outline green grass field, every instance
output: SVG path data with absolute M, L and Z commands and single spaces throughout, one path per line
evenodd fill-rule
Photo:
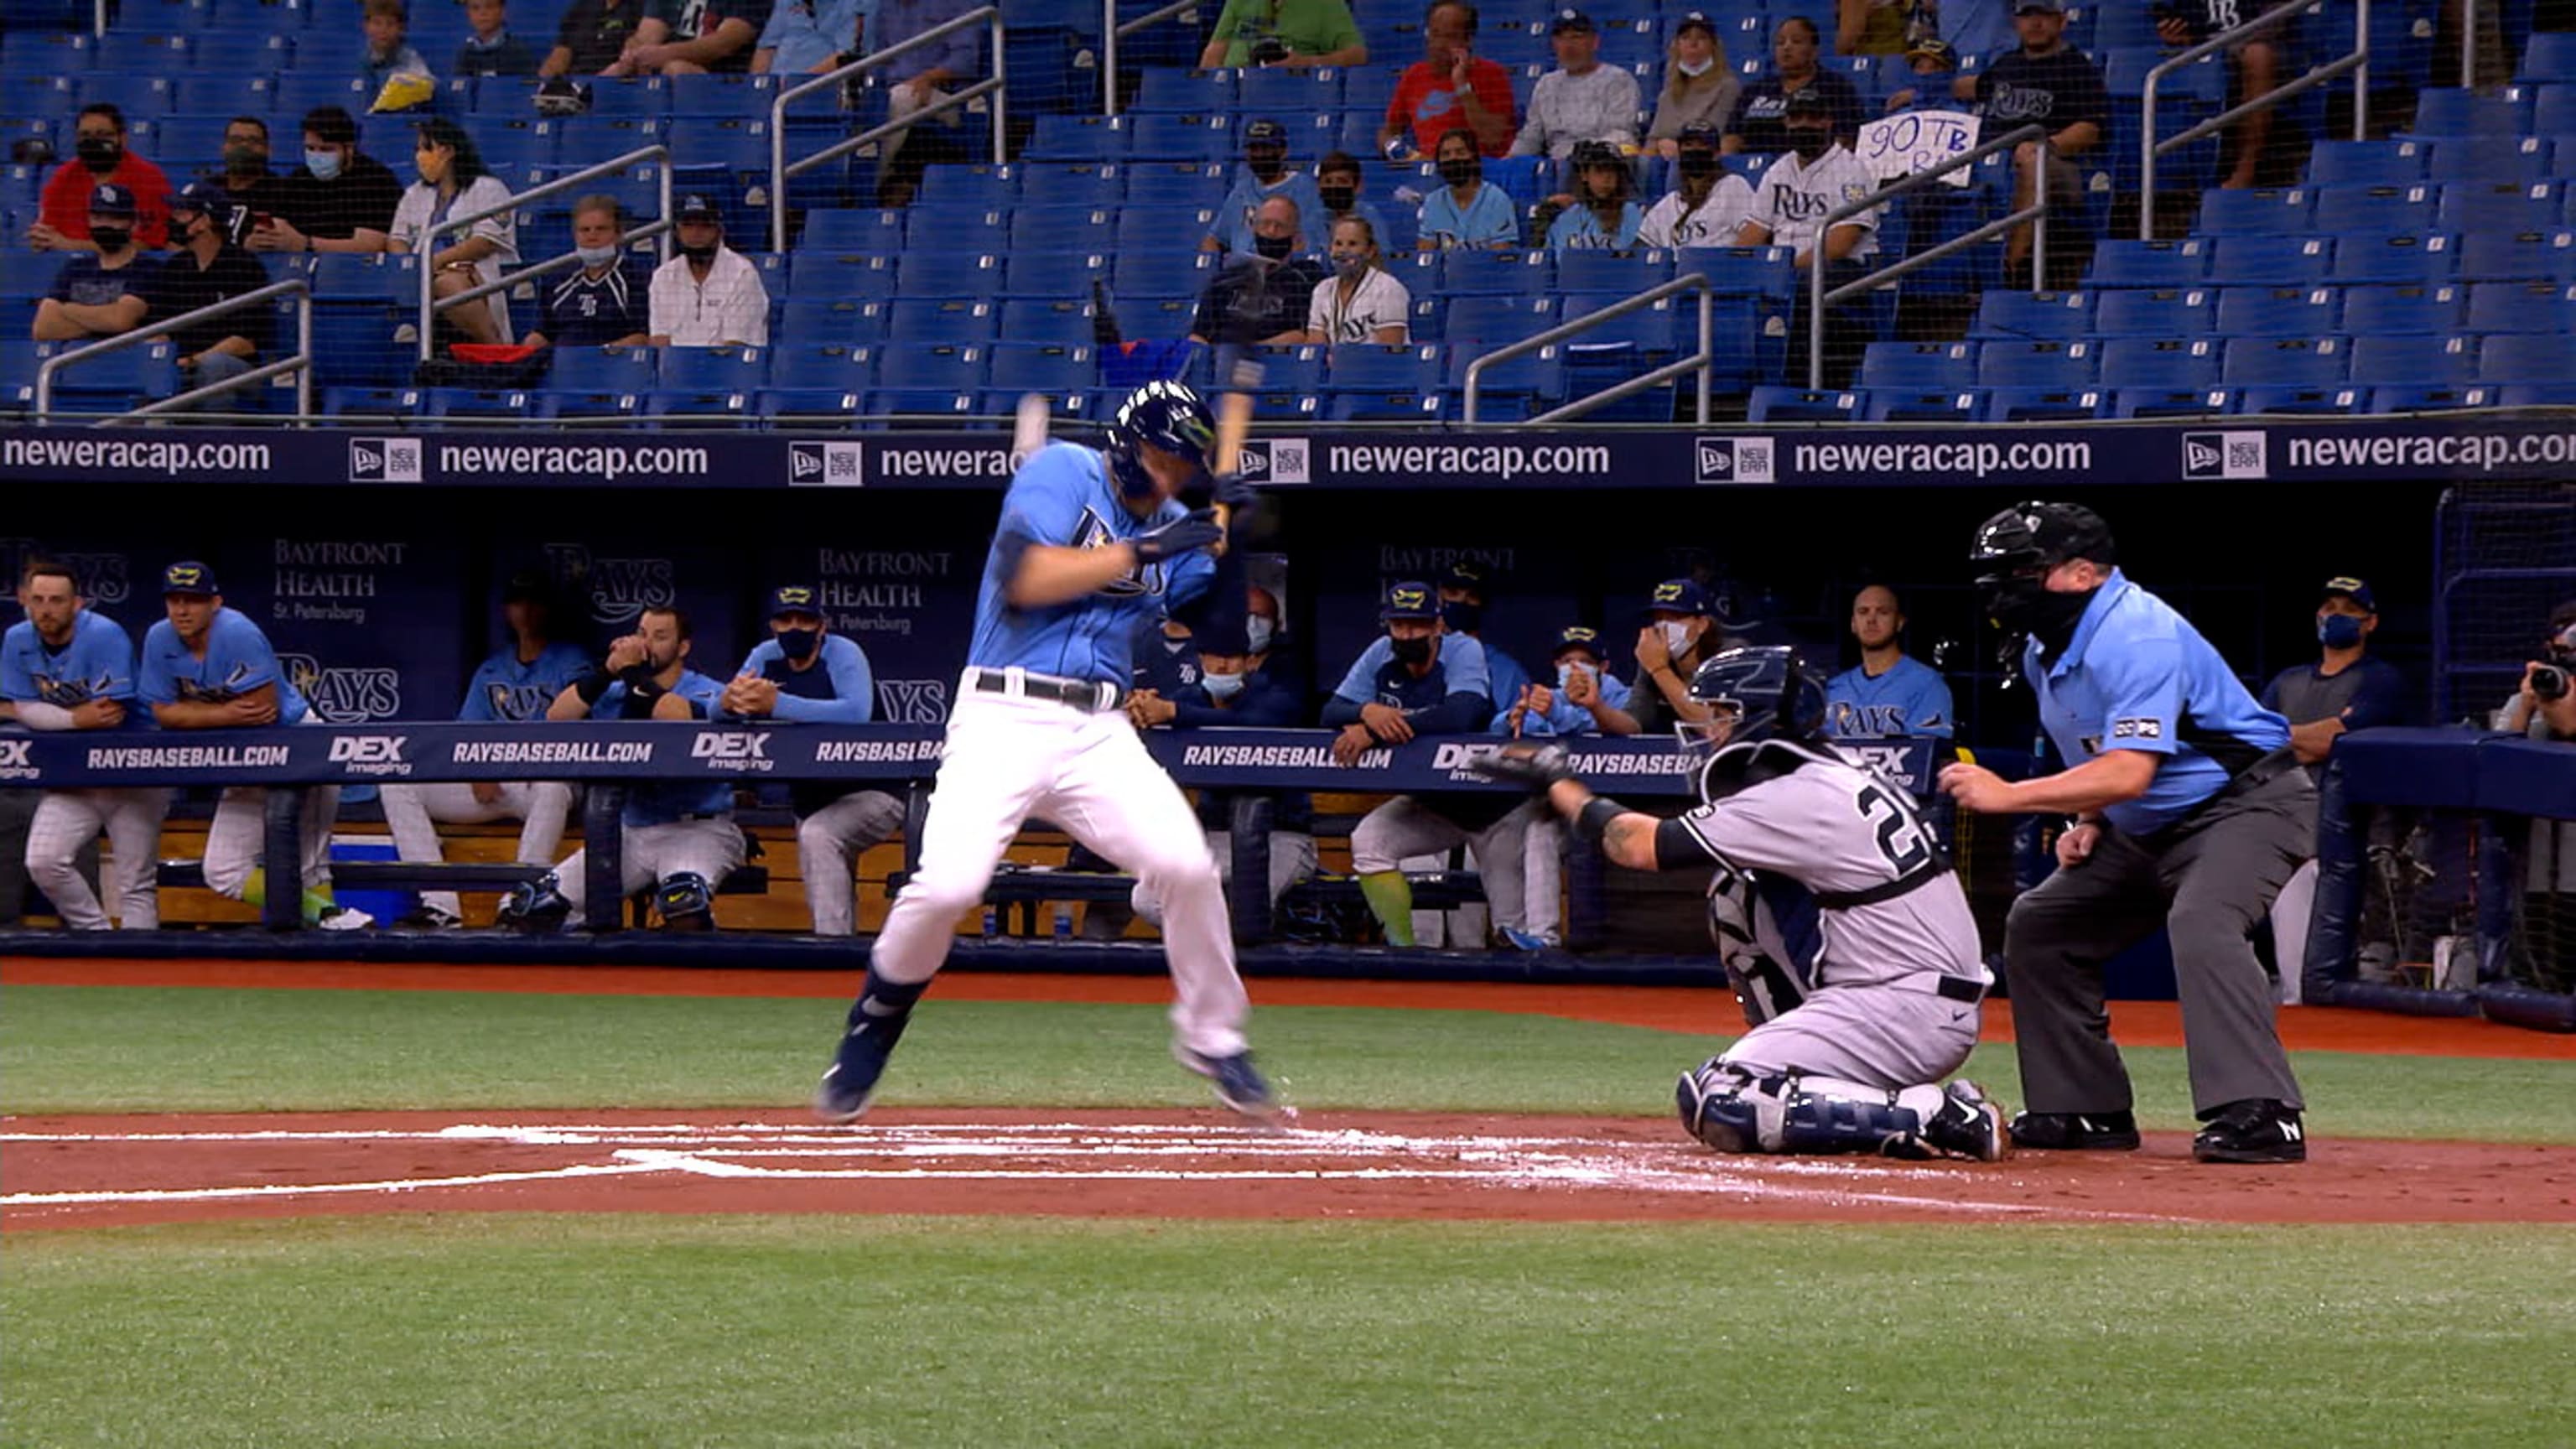
M 2564 1370 L 2576 1323 L 2576 1235 L 2563 1228 L 2160 1228 L 1101 1222 L 1004 1219 L 538 1217 L 453 1215 L 10 1234 L 0 1248 L 6 1445 L 1780 1444 L 1785 1445 L 2576 1444 Z M 0 994 L 0 1106 L 11 1112 L 541 1106 L 797 1105 L 831 1045 L 839 1006 L 821 1001 L 10 987 Z M 1674 1076 L 1717 1042 L 1536 1016 L 1269 1008 L 1255 1022 L 1263 1059 L 1302 1105 L 1652 1114 Z M 933 1001 L 888 1076 L 888 1105 L 1200 1105 L 1201 1086 L 1169 1064 L 1158 1009 Z M 2576 1142 L 2576 1064 L 2305 1053 L 2315 1133 Z M 2148 1126 L 2188 1124 L 2178 1052 L 2132 1051 Z M 1986 1049 L 1970 1070 L 2012 1098 L 2010 1049 Z

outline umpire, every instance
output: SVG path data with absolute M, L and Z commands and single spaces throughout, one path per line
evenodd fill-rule
M 1968 763 L 1944 767 L 1938 783 L 1965 808 L 1982 813 L 2063 813 L 2071 818 L 2056 847 L 2059 871 L 2012 906 L 2004 947 L 2026 1109 L 2009 1127 L 2016 1146 L 2043 1149 L 2133 1149 L 2139 1145 L 2130 1080 L 2109 1033 L 2103 965 L 2163 924 L 2172 943 L 2198 1131 L 2193 1154 L 2202 1162 L 2279 1163 L 2303 1161 L 2302 1099 L 2274 1025 L 2274 1000 L 2249 938 L 2281 887 L 2311 851 L 2317 796 L 2289 747 L 2286 720 L 2256 704 L 2215 649 L 2170 606 L 2120 573 L 2108 525 L 2080 505 L 2023 502 L 1982 524 L 1972 552 L 1988 614 L 2005 629 L 2026 634 L 2021 666 L 2066 771 L 2015 783 Z

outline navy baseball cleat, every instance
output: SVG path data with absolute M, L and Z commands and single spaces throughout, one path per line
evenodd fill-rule
M 2013 1118 L 2008 1129 L 2013 1147 L 2043 1150 L 2135 1150 L 2142 1144 L 2133 1113 L 2125 1111 L 2074 1114 L 2025 1112 Z
M 1249 1051 L 1222 1058 L 1201 1055 L 1175 1043 L 1174 1056 L 1187 1069 L 1209 1079 L 1221 1104 L 1239 1115 L 1264 1123 L 1276 1125 L 1294 1121 L 1294 1110 L 1281 1105 L 1267 1081 L 1254 1066 Z
M 2203 1163 L 2282 1164 L 2303 1162 L 2306 1154 L 2301 1112 L 2276 1100 L 2250 1099 L 2224 1105 L 2199 1131 L 2193 1143 L 2193 1156 Z
M 893 1049 L 908 1023 L 912 1003 L 920 994 L 922 987 L 883 989 L 873 979 L 850 1011 L 850 1025 L 837 1050 L 835 1060 L 818 1085 L 813 1107 L 817 1117 L 828 1123 L 853 1123 L 865 1114 Z

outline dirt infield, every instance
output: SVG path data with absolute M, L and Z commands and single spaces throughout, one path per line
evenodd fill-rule
M 2322 1142 L 2304 1166 L 2265 1169 L 2201 1167 L 2180 1134 L 2154 1134 L 2138 1154 L 2019 1155 L 1997 1164 L 1718 1157 L 1682 1139 L 1668 1120 L 1341 1112 L 1312 1114 L 1293 1132 L 1251 1130 L 1218 1113 L 1016 1112 L 921 1109 L 851 1128 L 822 1128 L 787 1114 L 487 1112 L 13 1118 L 0 1131 L 8 1172 L 0 1219 L 7 1232 L 214 1219 L 440 1211 L 925 1213 L 1100 1217 L 1640 1220 L 2191 1223 L 2248 1222 L 2576 1222 L 2576 1147 L 2412 1142 Z

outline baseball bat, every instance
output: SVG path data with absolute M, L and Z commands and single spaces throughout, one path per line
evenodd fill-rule
M 1253 412 L 1254 397 L 1263 377 L 1262 365 L 1248 356 L 1237 360 L 1233 368 L 1229 391 L 1220 399 L 1212 471 L 1219 474 L 1236 471 L 1239 466 L 1242 446 L 1247 437 Z M 1232 509 L 1230 505 L 1217 504 L 1217 522 L 1230 530 Z
M 1051 416 L 1049 400 L 1044 394 L 1032 392 L 1023 395 L 1018 401 L 1015 414 L 1011 461 L 1014 470 L 1047 445 Z

